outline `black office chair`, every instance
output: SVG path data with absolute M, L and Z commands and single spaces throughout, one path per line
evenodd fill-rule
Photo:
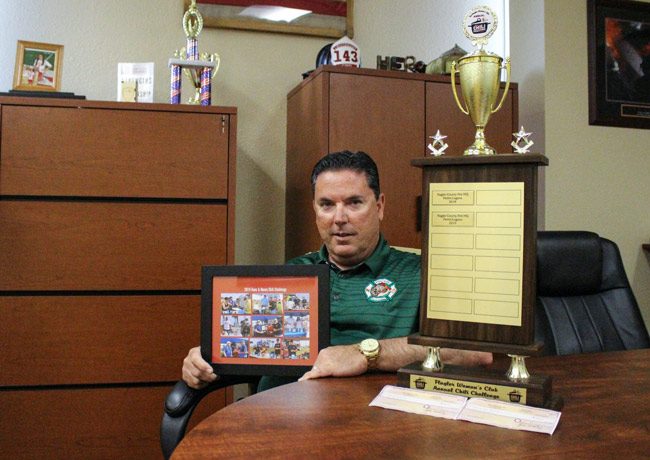
M 537 288 L 536 337 L 545 342 L 545 354 L 558 355 L 643 348 L 650 348 L 650 339 L 626 275 L 617 245 L 595 233 L 582 231 L 540 231 L 537 240 Z
M 188 422 L 195 408 L 204 397 L 210 393 L 219 389 L 238 384 L 247 383 L 251 392 L 255 392 L 260 378 L 259 376 L 243 376 L 224 375 L 218 380 L 200 390 L 195 390 L 189 387 L 182 381 L 177 382 L 166 398 L 164 406 L 164 410 L 160 428 L 160 440 L 162 452 L 165 459 L 169 459 L 177 445 L 184 437 Z

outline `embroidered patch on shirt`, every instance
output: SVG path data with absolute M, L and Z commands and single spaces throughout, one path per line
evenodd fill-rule
M 366 286 L 365 291 L 366 296 L 369 301 L 374 302 L 378 302 L 387 301 L 391 300 L 397 291 L 394 282 L 387 279 L 377 279 L 372 282 Z

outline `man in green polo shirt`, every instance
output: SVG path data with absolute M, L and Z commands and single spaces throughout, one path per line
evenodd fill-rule
M 366 153 L 345 151 L 326 155 L 315 165 L 311 178 L 316 222 L 323 244 L 320 251 L 299 257 L 288 262 L 292 264 L 327 264 L 330 268 L 330 300 L 331 346 L 320 351 L 312 369 L 303 375 L 299 380 L 360 375 L 371 369 L 394 371 L 414 361 L 423 361 L 427 355 L 425 347 L 407 343 L 407 336 L 417 330 L 420 283 L 420 260 L 418 256 L 391 248 L 380 233 L 380 224 L 383 219 L 385 198 L 379 187 L 379 176 L 375 162 Z M 201 358 L 200 347 L 191 349 L 183 364 L 183 379 L 190 387 L 200 388 L 217 378 L 210 365 Z M 440 354 L 445 363 L 464 365 L 490 364 L 493 359 L 490 353 L 443 349 Z M 287 382 L 287 379 L 264 377 L 260 383 L 260 391 Z

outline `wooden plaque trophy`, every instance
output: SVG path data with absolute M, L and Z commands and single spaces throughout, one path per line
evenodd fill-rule
M 543 345 L 534 341 L 534 311 L 536 298 L 537 167 L 548 165 L 548 159 L 540 154 L 496 154 L 485 142 L 483 131 L 496 100 L 499 86 L 497 67 L 501 66 L 501 59 L 481 49 L 459 60 L 463 98 L 477 128 L 476 142 L 462 156 L 450 157 L 440 156 L 416 159 L 411 164 L 423 169 L 423 223 L 420 332 L 409 337 L 409 343 L 427 346 L 429 351 L 426 361 L 413 363 L 398 371 L 398 385 L 472 397 L 483 397 L 540 407 L 559 408 L 562 400 L 551 396 L 551 377 L 529 375 L 524 357 L 540 355 Z M 442 365 L 440 347 L 485 351 L 510 355 L 510 370 L 499 370 Z M 469 12 L 464 23 L 483 32 L 496 22 L 488 8 L 480 7 Z M 465 70 L 473 75 L 471 82 L 463 78 Z

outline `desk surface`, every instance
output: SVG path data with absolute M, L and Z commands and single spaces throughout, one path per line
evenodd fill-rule
M 396 384 L 396 374 L 377 374 L 351 378 L 323 379 L 291 384 L 257 394 L 230 405 L 203 421 L 185 437 L 174 453 L 174 460 L 189 458 L 305 458 L 396 459 L 441 457 L 448 458 L 552 458 L 647 458 L 650 451 L 650 349 L 633 351 L 534 358 L 527 360 L 529 372 L 553 376 L 553 392 L 566 400 L 559 424 L 553 436 L 405 413 L 367 406 L 385 384 Z

